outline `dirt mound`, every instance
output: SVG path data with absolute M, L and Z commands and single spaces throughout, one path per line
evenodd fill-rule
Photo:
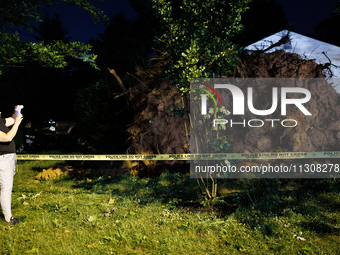
M 131 144 L 130 153 L 143 154 L 178 154 L 189 153 L 188 138 L 190 134 L 190 126 L 187 114 L 182 117 L 172 112 L 173 109 L 185 107 L 189 108 L 189 102 L 183 101 L 177 90 L 171 86 L 171 80 L 157 80 L 146 84 L 148 88 L 132 94 L 129 99 L 137 105 L 135 118 L 135 122 L 127 129 L 131 136 Z M 317 87 L 312 86 L 308 88 L 313 96 L 318 98 L 317 103 L 311 105 L 313 117 L 306 125 L 302 125 L 292 131 L 286 131 L 280 128 L 269 130 L 265 129 L 261 131 L 255 130 L 251 133 L 245 134 L 245 130 L 234 130 L 231 135 L 234 139 L 232 150 L 227 152 L 240 152 L 275 151 L 281 146 L 281 150 L 304 151 L 330 150 L 340 142 L 340 109 L 339 105 L 340 97 L 331 86 L 326 82 Z M 280 51 L 272 53 L 255 52 L 250 55 L 240 57 L 232 76 L 237 78 L 323 78 L 328 65 L 319 65 L 313 60 L 302 59 L 299 55 Z M 183 165 L 184 161 L 170 162 L 147 162 L 149 171 L 155 168 L 157 164 L 163 164 L 163 169 L 176 165 L 176 170 L 181 171 L 177 164 Z M 254 106 L 262 100 L 264 91 L 258 90 L 254 96 Z M 273 137 L 279 137 L 282 144 L 272 144 Z M 302 122 L 302 116 L 296 115 L 297 120 Z M 248 115 L 247 119 L 255 117 Z
M 239 58 L 238 63 L 236 66 L 235 71 L 234 77 L 241 78 L 321 78 L 325 77 L 325 72 L 328 71 L 329 64 L 323 65 L 317 64 L 315 60 L 311 60 L 303 59 L 300 55 L 293 53 L 287 53 L 282 50 L 271 53 L 254 52 L 250 55 L 245 55 Z
M 180 116 L 173 112 L 171 112 L 172 109 L 181 108 L 183 104 L 181 96 L 176 89 L 172 87 L 171 82 L 165 80 L 145 95 L 143 95 L 144 100 L 142 106 L 138 108 L 134 124 L 128 128 L 128 131 L 131 135 L 131 153 L 142 154 L 177 154 L 190 153 L 188 143 L 187 136 L 190 132 L 190 126 L 188 118 L 185 116 Z M 147 169 L 153 171 L 157 164 L 163 165 L 165 162 L 149 161 L 143 161 L 139 168 L 140 170 Z M 183 165 L 184 162 L 165 161 L 167 170 L 170 170 L 175 167 L 174 163 L 177 163 L 176 167 L 178 170 L 178 164 Z

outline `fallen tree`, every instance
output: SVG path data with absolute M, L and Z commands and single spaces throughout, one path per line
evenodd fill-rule
M 189 110 L 188 99 L 184 101 L 184 108 L 181 96 L 170 80 L 156 78 L 162 71 L 163 64 L 161 61 L 146 71 L 137 70 L 138 76 L 145 86 L 140 86 L 129 95 L 130 105 L 134 105 L 135 110 L 134 121 L 128 129 L 131 145 L 128 152 L 139 154 L 178 154 L 189 153 L 189 146 L 186 132 L 190 133 L 190 125 L 189 120 L 183 112 L 177 112 L 173 109 L 182 109 Z M 231 129 L 230 136 L 232 140 L 230 152 L 300 151 L 311 151 L 332 150 L 337 147 L 340 141 L 340 134 L 339 130 L 340 122 L 340 95 L 336 93 L 333 87 L 325 81 L 318 87 L 308 87 L 313 97 L 317 97 L 316 103 L 310 106 L 313 117 L 308 122 L 289 132 L 281 128 L 270 129 L 266 128 L 252 131 L 246 129 Z M 320 65 L 313 60 L 303 59 L 299 55 L 285 52 L 281 50 L 273 53 L 255 52 L 249 55 L 244 55 L 240 57 L 232 75 L 222 77 L 249 78 L 324 78 L 329 65 Z M 164 168 L 170 169 L 174 168 L 178 171 L 188 171 L 187 167 L 178 167 L 185 165 L 183 161 L 161 162 L 145 162 L 150 171 L 156 171 L 157 164 Z M 257 90 L 254 95 L 254 106 L 260 103 L 264 93 L 272 93 L 269 91 Z M 301 120 L 302 116 L 296 115 L 297 122 Z M 246 115 L 249 120 L 255 116 Z M 225 108 L 231 107 L 230 101 Z M 186 123 L 188 130 L 186 131 L 184 123 Z

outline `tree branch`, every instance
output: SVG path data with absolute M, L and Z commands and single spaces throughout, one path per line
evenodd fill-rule
M 123 91 L 126 91 L 126 89 L 122 81 L 118 75 L 116 73 L 114 69 L 109 69 L 108 67 L 108 69 L 110 72 L 115 78 L 118 82 L 120 86 Z

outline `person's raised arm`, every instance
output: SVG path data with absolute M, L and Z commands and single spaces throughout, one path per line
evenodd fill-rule
M 0 132 L 0 142 L 11 142 L 15 136 L 18 130 L 20 123 L 22 122 L 23 116 L 24 115 L 20 114 L 15 118 L 14 124 L 11 129 L 7 134 L 1 131 Z
M 16 105 L 14 109 L 14 111 L 12 115 L 13 116 L 5 119 L 6 121 L 5 125 L 8 127 L 13 125 L 15 121 L 15 118 L 21 113 L 21 109 L 25 107 L 22 105 Z

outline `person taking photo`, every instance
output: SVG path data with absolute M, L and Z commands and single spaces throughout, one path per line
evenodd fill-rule
M 0 202 L 1 206 L 4 216 L 5 220 L 11 225 L 19 223 L 18 219 L 12 217 L 11 210 L 11 200 L 12 190 L 16 164 L 16 152 L 14 138 L 23 119 L 23 115 L 21 114 L 21 110 L 23 107 L 23 105 L 17 105 L 13 114 L 12 117 L 6 118 L 1 118 L 1 111 L 0 114 L 0 193 Z

